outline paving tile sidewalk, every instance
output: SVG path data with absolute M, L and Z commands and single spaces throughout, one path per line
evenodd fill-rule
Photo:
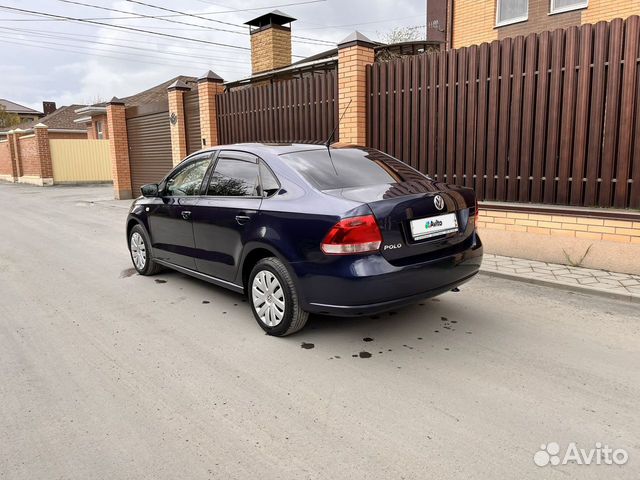
M 617 273 L 600 270 L 556 264 L 490 254 L 485 253 L 481 270 L 484 274 L 532 283 L 588 293 L 640 303 L 640 275 Z

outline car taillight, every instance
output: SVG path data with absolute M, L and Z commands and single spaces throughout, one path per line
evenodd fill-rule
M 343 255 L 373 252 L 379 250 L 382 240 L 381 232 L 373 215 L 362 216 L 347 218 L 340 220 L 329 232 L 322 243 L 321 248 L 324 253 L 330 255 Z

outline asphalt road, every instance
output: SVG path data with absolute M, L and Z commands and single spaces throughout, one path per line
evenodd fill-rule
M 0 195 L 0 478 L 13 479 L 281 479 L 638 478 L 640 471 L 640 316 L 637 305 L 480 276 L 456 292 L 380 317 L 357 319 L 313 317 L 305 330 L 284 340 L 263 335 L 242 297 L 174 272 L 152 278 L 133 275 L 123 232 L 127 203 L 110 201 L 110 187 L 32 187 L 1 184 Z M 548 441 L 590 449 L 598 442 L 628 451 L 629 461 L 623 466 L 595 465 L 535 466 L 532 456 Z

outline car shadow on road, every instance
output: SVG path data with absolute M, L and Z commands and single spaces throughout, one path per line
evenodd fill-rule
M 370 340 L 371 351 L 379 352 L 384 343 L 384 349 L 397 348 L 411 350 L 422 342 L 429 342 L 448 351 L 453 336 L 472 334 L 471 328 L 452 293 L 447 293 L 437 297 L 423 300 L 411 305 L 375 315 L 356 317 L 342 317 L 312 314 L 303 330 L 280 340 L 295 346 L 310 349 L 321 344 L 360 342 L 367 344 Z M 231 308 L 235 307 L 244 310 L 241 314 L 242 320 L 256 327 L 256 334 L 260 334 L 245 296 L 210 284 L 181 273 L 167 270 L 152 278 L 156 284 L 167 284 L 172 289 L 177 288 L 176 294 L 189 292 L 190 297 L 201 298 L 200 302 L 204 304 L 217 303 L 225 303 Z M 122 272 L 121 278 L 128 278 L 129 270 Z M 228 311 L 220 311 L 223 316 Z
M 448 317 L 443 314 L 444 308 L 450 302 L 437 297 L 430 299 L 426 299 L 421 302 L 379 314 L 354 317 L 344 317 L 321 315 L 311 315 L 305 330 L 321 335 L 330 335 L 336 333 L 355 333 L 385 335 L 396 335 L 403 336 L 407 334 L 414 335 L 422 334 L 426 336 L 430 333 L 438 333 L 442 330 L 453 330 Z

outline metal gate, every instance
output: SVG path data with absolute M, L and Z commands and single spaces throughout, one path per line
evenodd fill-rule
M 134 197 L 138 193 L 141 186 L 148 183 L 157 183 L 173 168 L 171 145 L 171 136 L 167 101 L 136 107 L 131 107 L 126 110 L 132 190 Z
M 184 93 L 184 110 L 185 120 L 186 138 L 187 154 L 193 153 L 201 149 L 200 115 L 199 108 L 199 99 L 197 85 L 190 91 Z

